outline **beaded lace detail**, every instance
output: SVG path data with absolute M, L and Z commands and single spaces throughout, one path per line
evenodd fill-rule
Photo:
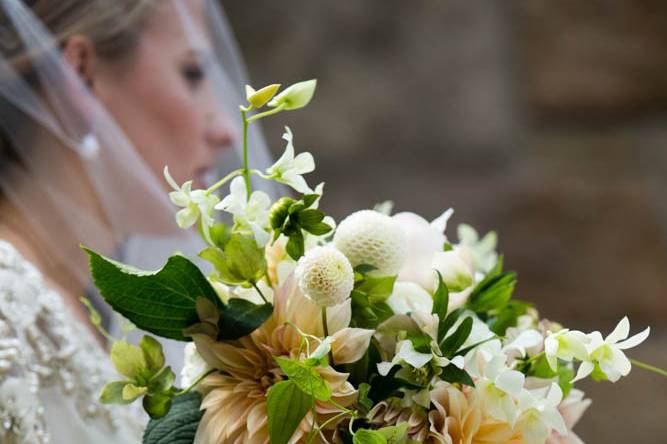
M 72 433 L 76 433 L 76 426 L 100 435 L 99 442 L 140 442 L 144 418 L 136 409 L 103 405 L 97 399 L 103 383 L 114 378 L 115 374 L 108 358 L 90 333 L 66 308 L 59 294 L 47 286 L 41 274 L 8 243 L 0 240 L 0 442 L 13 444 L 26 443 L 56 443 L 61 440 L 54 438 L 49 421 L 55 417 L 65 422 L 72 421 Z M 68 418 L 64 412 L 50 412 L 46 409 L 59 409 L 66 404 L 79 418 Z

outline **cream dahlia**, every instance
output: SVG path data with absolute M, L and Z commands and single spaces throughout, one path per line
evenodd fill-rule
M 234 341 L 217 341 L 204 334 L 193 334 L 193 339 L 200 354 L 210 367 L 222 370 L 205 378 L 197 389 L 204 395 L 201 408 L 206 410 L 198 429 L 195 444 L 239 443 L 250 444 L 269 443 L 267 407 L 267 391 L 273 384 L 286 378 L 274 360 L 274 356 L 298 357 L 306 351 L 301 346 L 302 337 L 290 323 L 306 333 L 323 339 L 323 330 L 320 318 L 320 308 L 301 293 L 294 279 L 290 277 L 283 287 L 277 290 L 274 297 L 274 312 L 270 319 L 250 335 Z M 346 303 L 328 309 L 328 327 L 333 337 L 332 352 L 336 363 L 349 363 L 360 359 L 367 348 L 373 331 L 348 327 L 351 315 L 349 299 Z M 332 402 L 316 402 L 317 421 L 321 424 L 341 410 L 337 406 L 349 407 L 356 401 L 357 391 L 347 380 L 348 374 L 338 372 L 330 367 L 317 369 L 332 388 Z M 312 414 L 308 413 L 293 435 L 291 443 L 304 442 L 313 422 Z M 325 431 L 330 436 L 337 425 L 335 421 L 328 424 Z M 317 346 L 316 341 L 310 339 L 311 351 Z

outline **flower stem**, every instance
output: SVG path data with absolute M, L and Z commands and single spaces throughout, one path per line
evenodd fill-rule
M 231 172 L 225 176 L 206 190 L 206 194 L 208 195 L 215 191 L 231 179 L 241 174 L 243 174 L 243 169 L 238 169 Z
M 256 114 L 247 119 L 247 123 L 250 123 L 268 116 L 276 114 L 280 112 L 285 108 L 286 104 L 284 103 L 276 107 L 271 110 Z M 243 110 L 241 114 L 244 114 Z M 244 120 L 245 122 L 245 117 Z
M 264 302 L 266 304 L 268 304 L 268 302 L 267 300 L 255 282 L 252 283 L 252 284 L 256 291 L 257 291 Z
M 635 359 L 630 358 L 631 363 L 636 366 L 645 370 L 650 371 L 662 376 L 667 377 L 667 371 L 660 368 L 656 367 Z
M 243 125 L 243 167 L 242 171 L 246 186 L 247 196 L 247 200 L 249 200 L 252 192 L 250 178 L 250 172 L 248 166 L 248 142 L 247 138 L 248 130 L 248 125 L 249 121 L 246 117 L 246 111 L 242 109 L 240 111 L 242 119 Z
M 180 391 L 175 394 L 176 397 L 184 395 L 188 393 L 195 387 L 206 377 L 216 371 L 218 371 L 215 369 L 211 369 L 206 372 L 202 374 L 188 387 L 187 388 Z
M 322 315 L 322 320 L 324 335 L 325 338 L 329 336 L 328 328 L 327 315 L 326 307 L 322 307 L 321 311 Z M 334 364 L 334 360 L 332 351 L 330 348 L 329 353 L 329 357 L 330 365 L 333 366 Z

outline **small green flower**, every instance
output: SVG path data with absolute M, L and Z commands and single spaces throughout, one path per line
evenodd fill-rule
M 281 85 L 279 84 L 272 84 L 259 89 L 261 90 L 256 91 L 249 85 L 245 86 L 247 100 L 250 104 L 256 108 L 260 108 L 265 105 L 268 101 L 272 99 L 277 92 Z
M 129 404 L 140 397 L 144 397 L 144 408 L 151 417 L 156 419 L 166 415 L 176 391 L 174 385 L 175 375 L 171 368 L 164 366 L 165 360 L 161 344 L 151 336 L 143 336 L 138 347 L 125 341 L 118 341 L 113 344 L 111 351 L 111 359 L 118 372 L 127 379 L 111 382 L 105 385 L 100 395 L 101 402 L 107 404 Z

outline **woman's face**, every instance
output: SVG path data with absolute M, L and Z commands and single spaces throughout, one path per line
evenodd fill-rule
M 93 91 L 116 120 L 154 173 L 161 178 L 163 167 L 168 166 L 172 175 L 179 183 L 192 179 L 196 188 L 204 188 L 204 174 L 213 164 L 218 150 L 230 146 L 233 139 L 231 126 L 215 100 L 215 92 L 207 77 L 206 69 L 202 64 L 210 50 L 208 40 L 205 36 L 203 1 L 199 0 L 189 0 L 183 3 L 188 9 L 200 33 L 198 47 L 193 47 L 192 38 L 184 33 L 184 25 L 173 3 L 159 0 L 154 14 L 149 20 L 136 49 L 129 59 L 121 62 L 107 62 L 100 60 L 92 87 Z

